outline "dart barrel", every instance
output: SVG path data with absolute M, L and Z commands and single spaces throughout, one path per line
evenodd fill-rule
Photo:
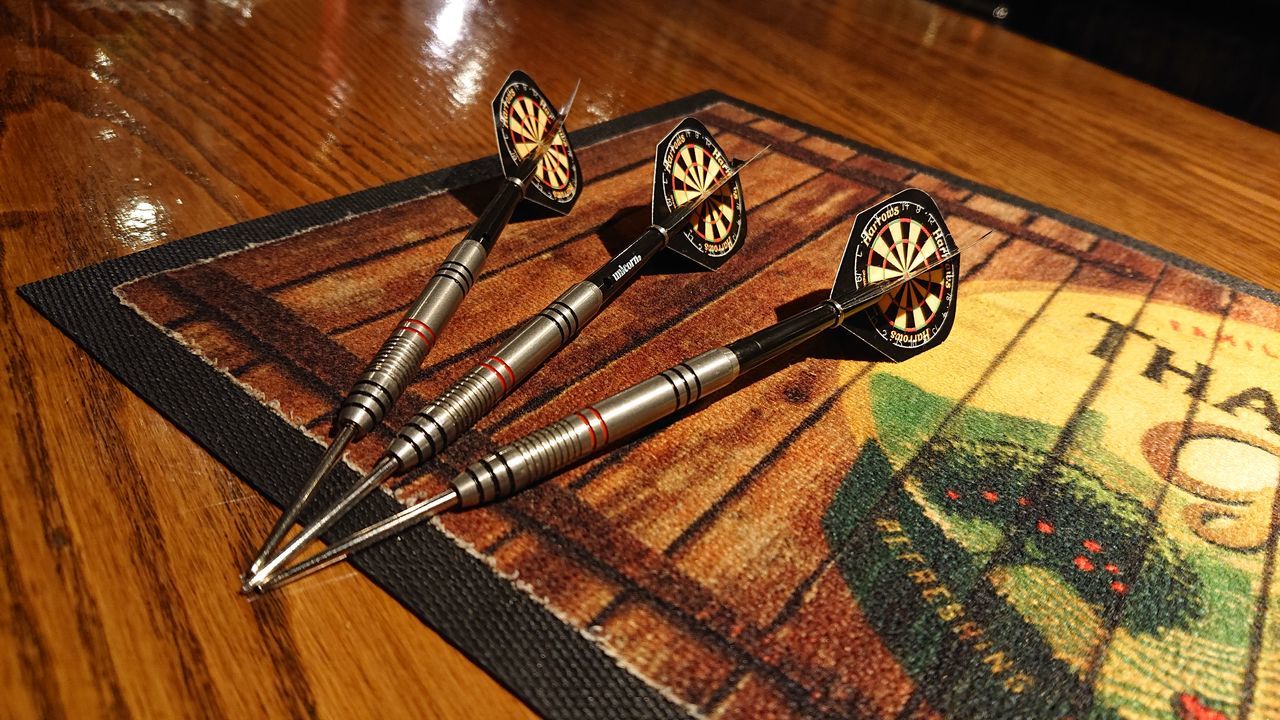
M 450 483 L 459 498 L 459 506 L 464 508 L 506 497 L 596 452 L 611 442 L 625 437 L 723 387 L 737 378 L 739 367 L 737 356 L 727 348 L 722 347 L 706 352 L 592 405 L 575 412 L 502 448 L 467 468 Z
M 450 319 L 478 276 L 487 255 L 485 245 L 472 239 L 465 239 L 458 243 L 438 268 L 422 293 L 413 304 L 350 391 L 339 408 L 338 421 L 356 426 L 361 437 L 378 425 L 415 376 L 422 362 L 436 342 L 438 332 Z
M 600 311 L 604 298 L 602 291 L 594 284 L 584 281 L 574 285 L 521 327 L 511 339 L 492 355 L 486 358 L 437 398 L 429 403 L 407 422 L 387 449 L 387 453 L 399 461 L 401 470 L 412 468 L 440 452 L 491 410 L 555 352 L 574 338 L 582 327 Z

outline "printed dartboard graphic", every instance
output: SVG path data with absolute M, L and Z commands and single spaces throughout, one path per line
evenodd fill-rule
M 496 129 L 501 148 L 504 168 L 509 175 L 538 147 L 549 125 L 555 119 L 557 111 L 528 76 L 516 71 L 508 80 L 495 100 L 494 108 Z M 530 198 L 553 209 L 564 211 L 576 200 L 580 185 L 580 171 L 577 159 L 567 137 L 566 130 L 562 127 L 557 133 L 534 172 Z
M 732 162 L 716 142 L 704 125 L 692 118 L 686 118 L 658 145 L 658 160 L 655 171 L 653 212 L 655 223 L 661 223 L 688 203 L 696 202 L 733 170 Z M 672 249 L 707 267 L 716 268 L 739 249 L 746 230 L 741 178 L 735 178 L 720 187 L 693 212 L 685 229 L 672 239 Z
M 905 360 L 944 340 L 954 322 L 954 306 L 960 258 L 945 260 L 955 254 L 956 247 L 937 206 L 927 193 L 910 188 L 859 214 L 855 220 L 836 285 L 837 292 L 910 278 L 885 294 L 875 306 L 846 321 L 845 327 L 884 354 L 897 361 Z

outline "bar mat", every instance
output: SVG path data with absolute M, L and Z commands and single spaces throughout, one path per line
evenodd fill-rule
M 347 484 L 371 464 L 399 424 L 531 315 L 645 227 L 653 147 L 678 117 L 695 114 L 737 158 L 773 146 L 743 177 L 751 228 L 743 252 L 713 274 L 662 261 L 498 409 L 434 463 L 370 500 L 335 530 L 343 534 L 425 496 L 481 453 L 694 354 L 755 329 L 827 289 L 855 211 L 910 184 L 933 194 L 958 238 L 995 234 L 964 257 L 956 325 L 945 346 L 900 365 L 861 362 L 833 338 L 815 341 L 761 374 L 643 436 L 505 503 L 443 518 L 359 556 L 359 568 L 538 711 L 551 717 L 1197 718 L 1268 717 L 1280 714 L 1280 616 L 1273 615 L 1280 474 L 1280 308 L 1275 294 L 1112 232 L 714 93 L 705 93 L 574 133 L 586 181 L 581 202 L 566 219 L 530 218 L 511 225 L 423 371 L 382 430 L 358 444 L 337 477 Z M 500 173 L 496 159 L 486 159 L 182 240 L 23 287 L 21 294 L 141 396 L 277 505 L 291 497 L 320 453 L 335 404 L 478 208 Z M 300 460 L 287 474 L 272 463 L 280 453 Z

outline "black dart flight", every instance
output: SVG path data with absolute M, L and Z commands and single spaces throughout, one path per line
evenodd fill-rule
M 841 325 L 886 358 L 895 361 L 903 361 L 945 340 L 953 324 L 958 263 L 941 263 L 942 258 L 955 251 L 938 207 L 924 191 L 908 188 L 878 206 L 857 215 L 832 291 L 832 299 L 878 283 L 909 278 L 881 296 L 874 306 L 846 319 Z M 925 266 L 933 267 L 927 272 L 917 272 Z

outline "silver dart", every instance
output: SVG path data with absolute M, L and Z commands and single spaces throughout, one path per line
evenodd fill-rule
M 455 245 L 337 409 L 335 438 L 291 504 L 280 516 L 245 573 L 241 590 L 247 592 L 264 579 L 269 556 L 279 545 L 350 443 L 359 440 L 379 424 L 410 382 L 479 275 L 486 258 L 520 202 L 527 198 L 559 213 L 568 212 L 577 198 L 580 174 L 570 145 L 555 146 L 578 89 L 578 84 L 562 109 L 542 123 L 538 113 L 551 114 L 541 92 L 528 76 L 518 70 L 510 75 L 494 102 L 495 127 L 506 180 L 463 239 Z M 532 139 L 528 134 L 540 124 L 543 130 L 530 150 L 518 154 L 518 138 Z M 570 190 L 548 190 L 547 177 L 551 173 Z M 549 170 L 540 165 L 550 152 L 556 166 Z
M 343 496 L 264 564 L 255 577 L 260 583 L 304 549 L 306 545 L 329 528 L 391 476 L 409 471 L 443 451 L 463 432 L 470 428 L 563 346 L 569 343 L 605 306 L 625 290 L 638 277 L 643 266 L 668 245 L 670 238 L 684 227 L 704 204 L 737 178 L 742 170 L 766 151 L 765 147 L 746 161 L 732 165 L 725 161 L 726 173 L 661 220 L 581 282 L 573 284 L 543 311 L 526 322 L 509 341 L 424 407 L 401 428 L 377 465 Z M 679 128 L 706 133 L 705 127 L 685 119 L 668 138 L 679 137 Z M 658 144 L 657 158 L 661 161 L 665 154 L 667 139 Z M 708 146 L 719 150 L 707 133 Z M 719 257 L 721 262 L 731 253 L 723 252 Z M 735 232 L 738 226 L 732 224 L 726 230 Z M 740 232 L 735 244 L 742 242 Z
M 830 328 L 837 327 L 875 306 L 885 295 L 957 259 L 962 251 L 988 238 L 990 231 L 977 239 L 892 280 L 879 281 L 855 290 L 839 290 L 839 283 L 831 298 L 747 337 L 699 355 L 504 446 L 457 475 L 443 492 L 344 538 L 327 549 L 272 576 L 260 589 L 268 591 L 347 559 L 352 554 L 448 510 L 469 508 L 505 498 L 595 453 L 604 446 L 631 435 L 694 402 L 719 391 L 744 374 Z

